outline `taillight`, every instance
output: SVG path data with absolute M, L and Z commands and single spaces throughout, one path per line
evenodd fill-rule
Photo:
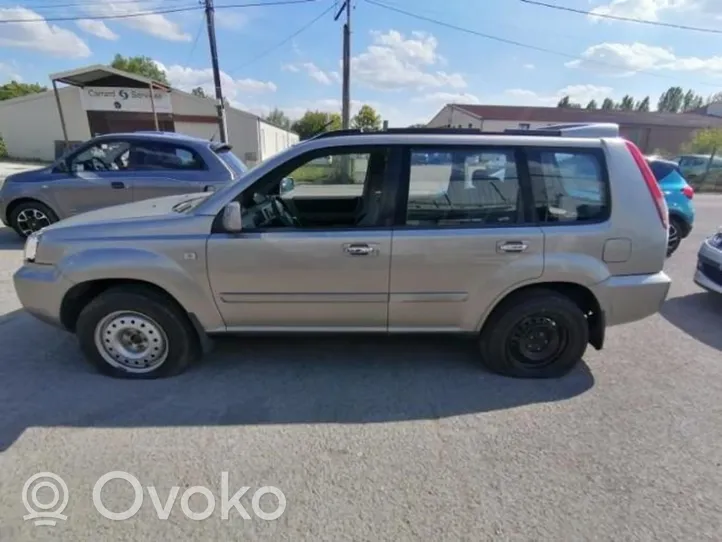
M 684 195 L 689 199 L 693 199 L 694 195 L 694 190 L 692 186 L 687 185 L 681 190 Z
M 668 209 L 662 192 L 650 167 L 639 148 L 632 141 L 625 141 L 626 145 L 641 173 L 643 177 L 657 209 L 660 219 L 666 231 L 669 227 L 668 218 Z

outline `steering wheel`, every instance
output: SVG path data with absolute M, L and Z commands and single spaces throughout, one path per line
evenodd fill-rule
M 106 171 L 108 168 L 106 164 L 100 159 L 96 157 L 93 157 L 90 161 L 93 167 L 94 172 L 95 171 Z
M 274 209 L 278 217 L 285 227 L 300 227 L 301 225 L 300 221 L 293 215 L 291 214 L 282 198 L 278 196 L 275 196 L 272 198 Z

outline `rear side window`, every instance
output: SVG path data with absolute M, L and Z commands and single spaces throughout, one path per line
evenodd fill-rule
M 150 142 L 133 142 L 128 159 L 128 169 L 137 171 L 152 170 L 204 170 L 206 165 L 196 152 L 184 147 L 162 142 L 148 141 Z
M 528 150 L 530 172 L 534 204 L 538 221 L 545 223 L 575 223 L 596 222 L 606 220 L 610 214 L 609 194 L 603 160 L 600 152 L 586 149 L 573 150 L 567 149 L 557 151 L 541 149 Z
M 409 183 L 406 217 L 406 225 L 421 227 L 497 226 L 502 225 L 511 225 L 521 222 L 522 207 L 520 203 L 519 183 L 514 148 L 489 148 L 461 147 L 450 152 L 444 152 L 438 149 L 411 149 Z

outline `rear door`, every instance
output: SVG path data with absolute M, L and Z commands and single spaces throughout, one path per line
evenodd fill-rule
M 530 223 L 529 213 L 524 204 L 530 197 L 528 174 L 522 151 L 511 147 L 464 146 L 437 148 L 419 146 L 407 149 L 397 204 L 392 244 L 389 309 L 389 331 L 475 331 L 485 313 L 502 295 L 519 285 L 540 277 L 544 267 L 544 241 L 541 228 Z M 423 155 L 451 157 L 450 161 L 424 161 Z
M 209 189 L 211 184 L 207 165 L 195 150 L 180 144 L 152 141 L 133 141 L 130 151 L 129 164 L 129 170 L 133 175 L 133 200 L 137 201 L 153 198 L 204 191 Z

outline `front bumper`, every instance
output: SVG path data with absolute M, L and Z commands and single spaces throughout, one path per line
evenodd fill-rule
M 698 255 L 697 268 L 694 277 L 694 282 L 702 288 L 711 292 L 722 294 L 722 250 L 712 246 L 709 238 L 702 243 Z
M 38 264 L 26 262 L 13 276 L 13 280 L 16 293 L 24 309 L 37 318 L 45 322 L 58 327 L 64 328 L 61 322 L 61 306 L 66 293 L 73 285 L 55 266 Z

